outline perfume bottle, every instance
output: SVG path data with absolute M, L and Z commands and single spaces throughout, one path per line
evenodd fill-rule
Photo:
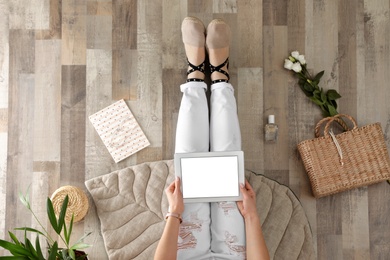
M 276 143 L 278 135 L 278 125 L 275 124 L 275 116 L 273 115 L 269 115 L 268 118 L 268 122 L 265 126 L 265 142 L 270 143 Z

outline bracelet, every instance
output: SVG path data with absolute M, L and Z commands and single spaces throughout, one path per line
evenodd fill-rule
M 182 223 L 182 219 L 180 215 L 181 214 L 173 213 L 168 212 L 165 217 L 165 221 L 166 219 L 167 221 L 168 217 L 173 217 L 177 218 L 180 222 L 180 224 Z

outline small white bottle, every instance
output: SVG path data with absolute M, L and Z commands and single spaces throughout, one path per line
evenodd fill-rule
M 278 132 L 278 125 L 275 124 L 275 115 L 269 115 L 268 118 L 268 122 L 265 126 L 265 142 L 270 143 L 275 143 L 277 142 Z

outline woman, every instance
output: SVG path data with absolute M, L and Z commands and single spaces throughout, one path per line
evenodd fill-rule
M 215 19 L 207 26 L 207 38 L 205 27 L 199 19 L 192 17 L 186 17 L 182 24 L 182 33 L 189 67 L 187 73 L 187 82 L 180 87 L 183 94 L 178 118 L 175 149 L 176 153 L 218 151 L 229 151 L 241 150 L 241 137 L 234 94 L 234 89 L 229 82 L 228 64 L 230 37 L 230 28 L 222 19 Z M 256 208 L 255 193 L 248 182 L 240 187 L 244 201 L 234 202 L 208 203 L 189 203 L 184 205 L 180 187 L 180 179 L 177 178 L 166 190 L 169 204 L 169 211 L 165 228 L 155 253 L 155 259 L 197 259 L 269 259 L 269 254 L 262 233 L 260 221 Z M 210 120 L 206 95 L 207 86 L 204 82 L 204 73 L 206 52 L 205 47 L 208 51 L 211 75 Z

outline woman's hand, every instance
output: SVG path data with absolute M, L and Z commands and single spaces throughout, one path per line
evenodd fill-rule
M 258 217 L 258 215 L 256 205 L 256 195 L 253 189 L 247 180 L 246 179 L 245 184 L 246 185 L 240 184 L 240 189 L 243 195 L 243 201 L 238 201 L 237 204 L 238 208 L 240 212 L 244 218 L 245 219 L 249 217 Z
M 167 187 L 165 191 L 168 199 L 170 212 L 173 213 L 182 214 L 184 210 L 184 205 L 183 198 L 180 187 L 180 178 L 176 177 L 175 181 L 174 181 Z

